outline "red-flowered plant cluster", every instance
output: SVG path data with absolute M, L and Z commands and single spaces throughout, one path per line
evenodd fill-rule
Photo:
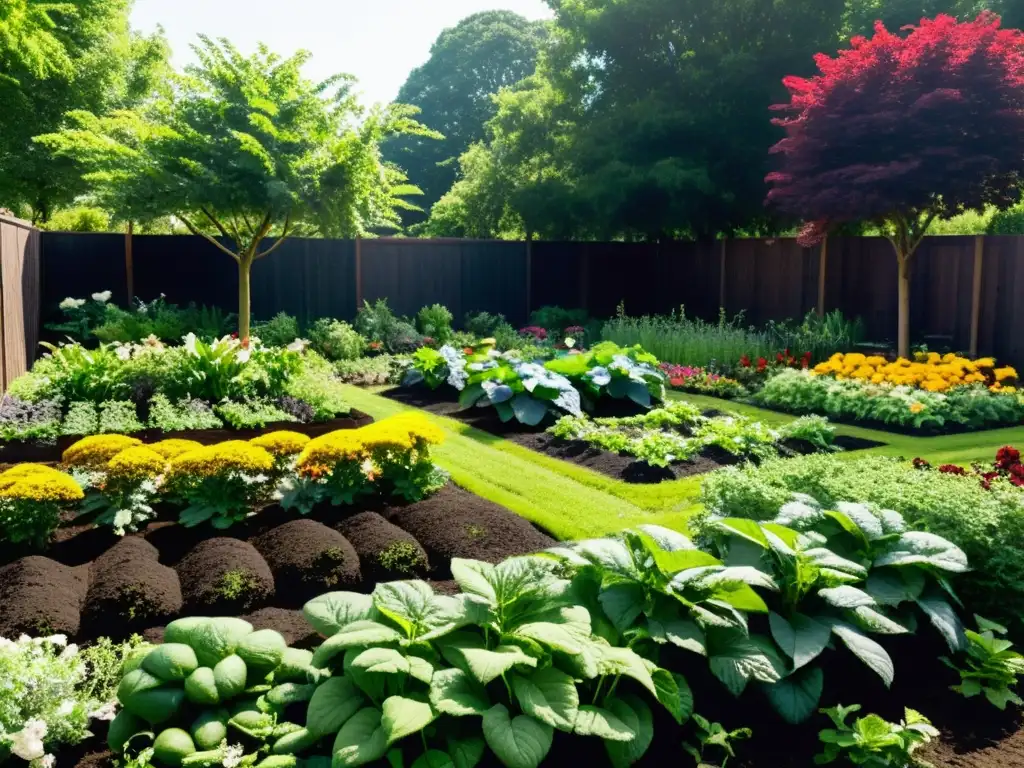
M 667 375 L 671 388 L 728 398 L 741 396 L 748 393 L 740 382 L 735 379 L 710 372 L 700 367 L 682 366 L 665 362 L 661 362 L 658 367 Z
M 545 341 L 548 337 L 548 331 L 544 328 L 537 326 L 526 326 L 519 330 L 520 335 L 526 337 L 531 337 L 537 341 Z
M 742 369 L 754 369 L 759 373 L 765 373 L 769 367 L 783 367 L 799 369 L 808 369 L 812 360 L 812 354 L 809 350 L 798 357 L 793 354 L 790 349 L 786 349 L 776 354 L 773 361 L 765 357 L 758 357 L 756 361 L 756 368 L 753 359 L 748 355 L 741 356 L 739 364 Z
M 940 473 L 962 476 L 975 475 L 986 490 L 991 489 L 993 481 L 1003 478 L 1016 487 L 1024 487 L 1024 466 L 1021 462 L 1021 455 L 1019 450 L 1011 446 L 1004 446 L 997 451 L 994 463 L 987 467 L 980 464 L 973 464 L 971 470 L 955 464 L 945 464 L 938 467 Z M 933 469 L 931 463 L 921 457 L 913 459 L 913 465 L 916 469 L 927 470 Z

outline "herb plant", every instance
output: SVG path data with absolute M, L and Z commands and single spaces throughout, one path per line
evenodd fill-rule
M 682 743 L 683 749 L 694 758 L 699 768 L 726 768 L 730 759 L 735 757 L 734 742 L 749 739 L 753 732 L 748 728 L 741 728 L 730 731 L 726 730 L 719 722 L 712 723 L 702 716 L 695 713 L 692 719 L 695 730 L 693 740 Z M 709 748 L 715 752 L 721 752 L 725 756 L 712 763 L 705 753 Z
M 416 320 L 417 330 L 426 337 L 432 338 L 439 344 L 445 344 L 451 341 L 453 315 L 446 307 L 440 304 L 422 307 L 417 315 Z
M 948 658 L 941 659 L 945 664 L 959 673 L 961 682 L 951 688 L 968 699 L 983 693 L 990 704 L 1004 711 L 1011 702 L 1020 708 L 1024 703 L 1014 690 L 1020 674 L 1024 673 L 1024 656 L 1013 650 L 1012 642 L 1004 638 L 1007 632 L 1006 627 L 978 616 L 975 616 L 979 631 L 966 630 L 967 643 L 965 656 L 962 667 Z
M 220 428 L 224 423 L 217 417 L 209 403 L 196 399 L 183 399 L 174 403 L 166 395 L 158 393 L 150 399 L 149 425 L 166 432 L 202 430 Z
M 279 408 L 275 403 L 266 400 L 254 401 L 249 401 L 221 403 L 215 407 L 216 414 L 228 424 L 237 429 L 264 428 L 268 423 L 296 421 L 295 417 Z
M 314 350 L 328 360 L 334 362 L 345 360 L 354 360 L 360 358 L 366 350 L 367 340 L 348 323 L 330 318 L 321 318 L 315 322 L 309 331 L 309 338 Z
M 125 400 L 123 401 L 109 401 L 101 403 L 99 407 L 98 430 L 100 434 L 129 434 L 143 430 L 144 426 L 138 418 L 135 403 Z
M 823 752 L 815 756 L 814 763 L 820 765 L 831 763 L 844 756 L 852 763 L 870 768 L 903 768 L 916 765 L 927 765 L 915 759 L 913 753 L 922 745 L 939 736 L 938 732 L 923 715 L 909 708 L 905 709 L 905 719 L 897 724 L 891 723 L 874 714 L 858 718 L 851 725 L 846 722 L 849 716 L 862 708 L 858 705 L 840 706 L 820 711 L 832 718 L 835 728 L 821 730 L 818 737 L 824 744 Z
M 61 404 L 59 399 L 41 400 L 34 402 L 24 401 L 8 392 L 0 400 L 0 440 L 6 441 L 21 440 L 49 440 L 61 433 Z

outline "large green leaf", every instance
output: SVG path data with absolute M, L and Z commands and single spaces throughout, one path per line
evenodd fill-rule
M 696 622 L 690 619 L 678 617 L 674 618 L 663 618 L 660 614 L 648 618 L 647 626 L 652 639 L 658 643 L 669 643 L 701 655 L 706 655 L 706 643 L 704 632 Z
M 773 707 L 786 722 L 793 724 L 801 723 L 817 711 L 823 688 L 823 671 L 818 667 L 806 667 L 775 683 L 763 686 Z
M 465 593 L 476 595 L 484 599 L 489 605 L 493 606 L 497 604 L 497 596 L 491 582 L 495 568 L 492 564 L 479 561 L 459 558 L 452 558 L 450 567 L 453 577 Z
M 331 592 L 312 599 L 303 606 L 303 615 L 317 632 L 327 637 L 331 637 L 345 627 L 356 621 L 373 619 L 376 613 L 372 598 L 368 595 L 350 592 Z
M 759 594 L 746 584 L 733 584 L 718 588 L 714 593 L 714 599 L 726 603 L 738 610 L 747 613 L 768 613 L 768 607 Z
M 682 675 L 661 668 L 657 668 L 652 671 L 652 679 L 655 685 L 656 697 L 679 724 L 685 723 L 693 713 L 693 697 L 692 692 L 686 680 Z
M 621 632 L 631 627 L 642 612 L 645 600 L 645 593 L 643 587 L 638 584 L 621 583 L 609 586 L 601 591 L 598 599 L 604 612 L 616 628 Z
M 474 679 L 485 685 L 518 665 L 537 667 L 537 660 L 525 653 L 520 647 L 512 645 L 501 645 L 492 650 L 485 649 L 477 638 L 458 638 L 455 642 L 445 643 L 441 646 L 442 654 L 447 661 L 469 673 Z
M 579 698 L 574 680 L 568 675 L 551 666 L 526 675 L 514 674 L 511 678 L 512 688 L 522 711 L 538 720 L 562 731 L 571 732 L 576 719 L 579 703 Z
M 574 655 L 582 652 L 584 643 L 590 635 L 589 626 L 584 634 L 578 626 L 569 625 L 550 622 L 531 622 L 517 628 L 512 636 L 527 638 L 551 649 Z
M 628 742 L 636 738 L 636 732 L 609 710 L 592 705 L 581 705 L 579 709 L 574 727 L 573 732 L 582 736 L 596 736 L 609 741 Z
M 402 696 L 391 696 L 383 702 L 381 722 L 381 727 L 384 732 L 387 744 L 389 745 L 409 735 L 419 732 L 433 721 L 437 716 L 428 702 Z
M 968 644 L 963 625 L 953 608 L 940 592 L 933 590 L 918 599 L 917 603 L 928 616 L 933 625 L 943 637 L 950 649 L 955 652 L 965 650 Z
M 957 573 L 965 572 L 969 569 L 966 555 L 955 545 L 943 538 L 934 534 L 920 531 L 910 531 L 902 534 L 896 542 L 891 545 L 886 552 L 875 559 L 874 567 L 916 565 L 921 564 L 930 565 L 941 570 Z
M 716 629 L 708 632 L 708 646 L 711 671 L 726 687 L 734 696 L 739 696 L 743 691 L 750 680 L 768 683 L 774 683 L 781 679 L 785 671 L 781 661 L 766 645 L 759 643 L 756 638 L 747 636 L 738 631 Z
M 852 652 L 881 677 L 886 686 L 890 686 L 894 678 L 894 666 L 891 658 L 882 646 L 855 628 L 845 623 L 836 621 L 832 623 L 832 631 Z
M 339 654 L 350 648 L 364 646 L 392 643 L 396 643 L 402 639 L 402 635 L 392 628 L 374 621 L 366 620 L 357 620 L 344 627 L 336 634 L 329 638 L 315 650 L 311 664 L 318 668 L 325 667 L 329 661 Z
M 470 677 L 468 673 L 459 668 L 450 668 L 436 672 L 431 680 L 429 697 L 432 706 L 437 712 L 455 716 L 481 715 L 490 708 L 491 704 L 483 687 Z
M 383 614 L 403 628 L 409 638 L 423 641 L 435 639 L 464 626 L 468 621 L 467 606 L 462 599 L 434 594 L 433 590 L 423 581 L 400 581 L 378 584 L 373 594 L 374 606 Z
M 420 755 L 412 764 L 411 768 L 455 768 L 455 764 L 451 757 L 447 752 L 431 749 Z
M 363 673 L 392 674 L 408 674 L 410 667 L 409 662 L 404 655 L 394 649 L 383 647 L 372 647 L 362 652 L 351 662 L 351 666 Z
M 916 600 L 923 593 L 926 583 L 926 577 L 922 570 L 915 568 L 882 568 L 873 570 L 867 580 L 865 589 L 879 604 L 889 606 L 897 606 L 903 602 Z
M 655 561 L 660 569 L 666 574 L 671 576 L 683 571 L 693 568 L 723 565 L 720 560 L 708 553 L 695 549 L 683 549 L 672 551 L 656 551 L 654 555 Z
M 793 660 L 794 670 L 805 666 L 819 656 L 827 646 L 831 632 L 830 627 L 802 614 L 794 614 L 789 621 L 773 611 L 769 617 L 770 627 L 773 637 L 781 650 Z
M 510 718 L 507 708 L 501 704 L 497 704 L 484 714 L 482 723 L 484 737 L 488 745 L 502 763 L 508 768 L 537 768 L 550 750 L 553 738 L 553 728 L 526 715 Z
M 574 547 L 575 551 L 591 562 L 616 575 L 630 579 L 639 579 L 641 575 L 636 566 L 628 546 L 620 540 L 608 538 L 579 541 Z
M 382 713 L 377 708 L 368 707 L 361 710 L 347 720 L 339 731 L 332 746 L 332 768 L 341 768 L 345 766 L 358 766 L 373 762 L 383 757 L 387 750 L 387 738 L 381 725 Z
M 486 750 L 486 742 L 482 736 L 448 736 L 446 740 L 448 751 L 455 768 L 475 768 L 482 758 Z
M 828 603 L 839 608 L 851 610 L 858 607 L 875 605 L 875 601 L 869 594 L 858 588 L 848 585 L 837 586 L 839 587 L 820 589 L 817 594 Z
M 306 718 L 306 730 L 319 736 L 337 732 L 347 720 L 359 710 L 364 702 L 362 694 L 350 680 L 344 677 L 332 677 L 318 686 L 309 702 Z
M 636 527 L 638 530 L 647 536 L 664 552 L 670 552 L 686 550 L 695 550 L 696 546 L 688 537 L 674 530 L 653 524 L 643 524 Z
M 606 703 L 607 709 L 626 725 L 636 736 L 627 742 L 605 740 L 605 746 L 613 768 L 625 768 L 639 761 L 650 747 L 654 737 L 653 716 L 649 707 L 644 701 L 633 695 L 614 697 Z
M 728 518 L 717 521 L 716 526 L 726 533 L 739 536 L 751 542 L 759 545 L 767 549 L 769 548 L 769 543 L 760 525 L 755 521 L 743 518 Z
M 601 675 L 622 675 L 634 679 L 646 688 L 653 695 L 657 695 L 656 688 L 646 661 L 630 648 L 607 646 L 602 646 L 602 651 L 598 666 Z

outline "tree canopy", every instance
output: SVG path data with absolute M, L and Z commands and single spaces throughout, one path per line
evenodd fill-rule
M 776 121 L 787 133 L 772 149 L 781 159 L 781 168 L 767 177 L 772 186 L 767 200 L 773 207 L 808 221 L 800 239 L 808 244 L 821 240 L 832 226 L 851 221 L 871 221 L 893 242 L 899 266 L 900 308 L 899 352 L 906 356 L 909 345 L 909 278 L 914 253 L 932 220 L 971 211 L 984 212 L 988 205 L 1004 210 L 1018 202 L 1024 171 L 1024 32 L 1001 29 L 998 18 L 986 12 L 974 21 L 961 23 L 943 14 L 901 34 L 888 31 L 879 21 L 872 38 L 857 37 L 834 58 L 822 54 L 815 58 L 820 73 L 810 78 L 791 76 L 784 81 L 791 94 L 790 102 L 778 107 L 787 114 Z
M 239 333 L 247 336 L 249 323 L 249 271 L 254 261 L 271 253 L 291 232 L 315 232 L 338 237 L 351 237 L 381 228 L 398 227 L 398 210 L 405 205 L 404 196 L 417 193 L 400 171 L 382 161 L 378 143 L 394 133 L 430 134 L 413 118 L 414 108 L 395 105 L 364 114 L 352 92 L 354 78 L 343 74 L 315 84 L 300 74 L 309 54 L 301 52 L 285 60 L 263 47 L 247 57 L 225 40 L 214 41 L 204 36 L 194 50 L 199 61 L 174 81 L 174 89 L 137 110 L 120 110 L 104 115 L 81 111 L 70 113 L 71 126 L 36 140 L 59 157 L 69 158 L 84 168 L 94 202 L 128 221 L 146 221 L 171 215 L 239 263 Z
M 406 136 L 393 139 L 385 144 L 385 157 L 403 168 L 411 180 L 424 191 L 423 204 L 427 210 L 452 186 L 457 174 L 457 159 L 471 144 L 484 138 L 484 124 L 497 112 L 493 98 L 501 89 L 512 86 L 534 72 L 539 48 L 546 36 L 546 25 L 541 22 L 531 22 L 510 11 L 488 11 L 471 15 L 440 34 L 433 45 L 427 62 L 413 70 L 399 92 L 397 102 L 420 107 L 422 123 L 444 135 L 442 141 Z M 425 216 L 416 214 L 405 217 L 410 224 Z

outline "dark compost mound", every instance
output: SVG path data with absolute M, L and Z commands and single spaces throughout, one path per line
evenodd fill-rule
M 274 578 L 267 563 L 251 544 L 231 538 L 213 538 L 200 543 L 175 567 L 179 577 L 186 612 L 202 615 L 232 615 L 256 609 L 266 604 L 274 594 Z
M 358 556 L 364 578 L 371 582 L 423 578 L 429 570 L 427 554 L 417 540 L 407 532 L 389 522 L 375 512 L 364 512 L 338 521 L 333 527 L 345 536 L 352 545 Z
M 387 514 L 389 521 L 413 535 L 425 549 L 432 565 L 432 577 L 442 580 L 450 577 L 449 561 L 455 557 L 481 560 L 496 563 L 508 557 L 532 553 L 553 546 L 557 541 L 538 530 L 526 520 L 499 506 L 449 484 L 430 498 L 409 506 L 391 508 Z
M 23 633 L 33 635 L 65 634 L 72 638 L 78 634 L 80 626 L 80 612 L 88 587 L 88 566 L 73 568 L 44 557 L 30 556 L 0 568 L 0 637 L 15 638 Z
M 279 602 L 297 608 L 313 597 L 328 591 L 356 589 L 362 582 L 358 557 L 352 546 L 343 535 L 320 523 L 305 518 L 281 525 L 253 539 L 252 543 L 266 561 L 274 575 Z

